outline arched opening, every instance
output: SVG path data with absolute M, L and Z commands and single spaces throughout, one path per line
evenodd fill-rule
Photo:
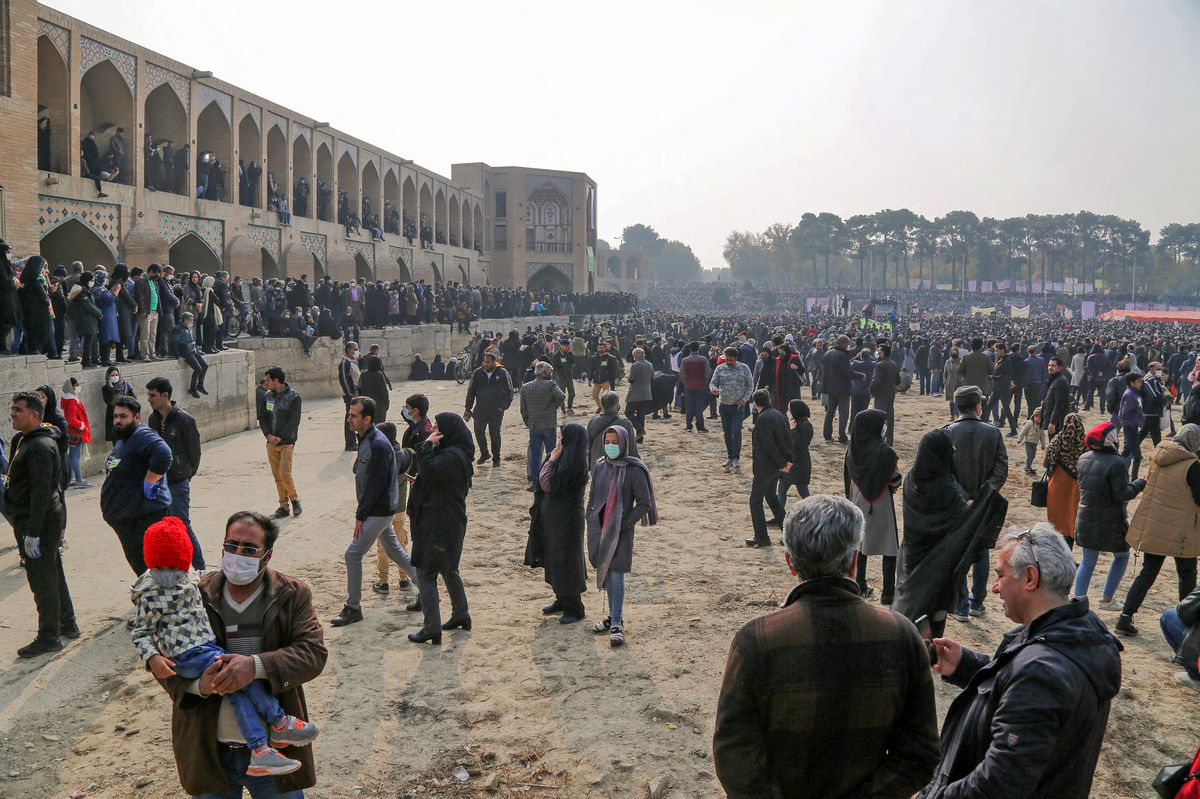
M 324 278 L 326 274 L 326 270 L 318 257 L 314 254 L 312 257 L 313 263 L 313 268 L 314 280 L 320 280 Z
M 461 224 L 460 207 L 457 198 L 451 197 L 449 204 L 449 244 L 456 247 L 461 245 Z
M 360 253 L 356 253 L 354 257 L 355 269 L 355 276 L 356 280 L 361 278 L 369 281 L 373 281 L 374 277 L 370 266 L 365 257 Z
M 304 217 L 311 217 L 316 195 L 316 190 L 312 183 L 312 164 L 311 149 L 305 139 L 301 136 L 296 138 L 292 148 L 292 173 L 295 183 L 292 187 L 294 201 L 291 206 L 293 214 Z M 299 188 L 302 179 L 307 190 L 307 196 L 304 196 L 305 192 Z M 281 179 L 278 175 L 277 180 Z
M 435 198 L 435 212 L 436 216 L 435 233 L 435 241 L 439 244 L 447 244 L 447 217 L 448 217 L 446 196 L 442 189 L 439 188 Z
M 348 151 L 341 156 L 338 162 L 337 172 L 339 209 L 344 199 L 348 212 L 355 216 L 360 216 L 359 197 L 359 184 L 356 166 Z M 345 223 L 339 216 L 339 223 Z
M 395 170 L 389 168 L 384 175 L 384 205 L 382 222 L 385 233 L 400 234 L 400 189 Z
M 71 135 L 70 88 L 67 67 L 59 51 L 46 35 L 38 38 L 38 170 L 71 174 L 73 158 L 69 157 L 68 142 Z
M 245 114 L 239 124 L 239 138 L 238 159 L 239 167 L 244 167 L 246 176 L 245 180 L 241 179 L 242 172 L 239 168 L 238 199 L 241 205 L 262 208 L 262 176 L 259 170 L 262 156 L 262 143 L 259 128 L 250 114 Z
M 152 184 L 158 190 L 184 194 L 188 191 L 186 185 L 177 185 L 175 173 L 175 156 L 188 141 L 188 117 L 183 105 L 175 91 L 169 84 L 165 83 L 151 91 L 145 102 L 145 128 L 158 154 L 156 174 L 152 176 Z M 181 172 L 180 177 L 186 177 L 186 172 Z
M 318 218 L 322 221 L 333 221 L 333 205 L 331 193 L 333 188 L 333 166 L 332 155 L 327 144 L 323 142 L 317 147 L 317 175 L 318 187 L 314 193 L 317 198 L 317 204 Z
M 546 265 L 527 281 L 527 287 L 533 291 L 566 292 L 572 291 L 572 281 L 558 269 L 551 265 Z
M 397 258 L 396 261 L 399 267 L 399 280 L 402 282 L 412 282 L 413 278 L 412 271 L 406 264 L 402 258 Z
M 430 263 L 431 269 L 433 273 L 435 285 L 443 285 L 443 279 L 441 271 L 436 261 L 431 261 Z
M 264 249 L 260 249 L 261 261 L 261 276 L 264 281 L 274 278 L 281 278 L 283 277 L 277 264 L 273 257 Z
M 105 59 L 91 67 L 82 78 L 80 88 L 80 133 L 85 138 L 90 130 L 95 132 L 99 158 L 94 174 L 104 167 L 118 167 L 120 171 L 116 182 L 133 185 L 138 169 L 137 142 L 131 140 L 131 131 L 136 130 L 133 97 L 126 82 L 111 61 Z M 112 139 L 121 130 L 124 158 L 111 149 Z
M 402 200 L 402 232 L 408 225 L 415 225 L 418 219 L 419 210 L 415 186 L 411 178 L 406 178 L 403 185 Z
M 235 169 L 232 176 L 234 184 L 230 184 L 231 125 L 217 102 L 213 100 L 202 110 L 197 120 L 197 154 L 204 162 L 204 166 L 196 166 L 197 196 L 215 201 L 232 202 L 232 190 L 236 184 L 237 174 Z
M 620 258 L 618 255 L 614 254 L 608 257 L 606 263 L 609 274 L 613 277 L 618 279 L 622 278 Z
M 197 270 L 203 273 L 213 274 L 221 269 L 221 261 L 209 246 L 201 239 L 193 233 L 187 233 L 171 246 L 169 252 L 170 263 L 175 269 L 177 273 Z
M 468 249 L 472 248 L 473 242 L 473 219 L 469 201 L 464 200 L 462 207 L 462 231 L 461 246 Z
M 75 260 L 81 261 L 84 265 L 85 270 L 91 270 L 100 263 L 111 269 L 117 262 L 116 257 L 105 241 L 93 230 L 78 220 L 71 218 L 48 233 L 40 241 L 40 253 L 51 266 L 68 265 Z
M 457 270 L 459 273 L 457 280 L 461 285 L 469 285 L 469 278 L 466 269 L 461 264 L 457 264 Z
M 486 231 L 484 225 L 482 212 L 480 207 L 476 206 L 473 213 L 473 229 L 474 237 L 472 243 L 473 249 L 482 252 L 485 246 Z
M 422 246 L 432 246 L 433 236 L 433 196 L 427 184 L 421 186 L 419 208 L 419 220 L 420 238 Z
M 286 142 L 282 132 L 278 126 L 272 126 L 267 137 L 267 152 L 264 172 L 273 178 L 278 190 L 283 197 L 294 197 L 290 183 L 286 157 L 287 151 Z M 288 207 L 294 212 L 294 202 L 290 202 Z M 271 182 L 267 180 L 268 188 Z
M 380 196 L 380 181 L 378 172 L 373 162 L 369 161 L 364 165 L 362 172 L 363 227 L 377 227 L 382 229 L 382 212 Z M 368 203 L 370 215 L 374 217 L 373 224 L 368 224 L 366 211 Z

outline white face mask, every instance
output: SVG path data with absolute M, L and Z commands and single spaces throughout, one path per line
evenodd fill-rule
M 242 586 L 247 585 L 254 581 L 260 572 L 261 560 L 257 558 L 225 552 L 222 554 L 222 571 L 227 580 L 234 585 Z

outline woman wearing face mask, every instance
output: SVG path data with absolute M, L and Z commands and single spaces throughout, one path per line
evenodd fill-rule
M 410 562 L 417 571 L 420 608 L 425 615 L 422 630 L 407 636 L 412 642 L 440 644 L 443 631 L 458 628 L 469 631 L 472 625 L 463 583 L 458 571 L 466 532 L 467 519 L 465 502 L 473 474 L 474 444 L 471 434 L 461 417 L 453 413 L 445 412 L 434 416 L 434 429 L 417 448 L 418 475 L 412 486 L 408 504 L 413 545 Z M 452 602 L 452 616 L 445 624 L 441 623 L 437 579 L 440 574 Z
M 544 567 L 545 581 L 554 591 L 556 601 L 542 610 L 544 615 L 561 614 L 560 624 L 575 623 L 584 617 L 582 595 L 586 590 L 586 569 L 583 546 L 585 526 L 584 497 L 589 474 L 587 434 L 582 425 L 572 423 L 563 426 L 559 443 L 542 467 L 537 480 L 524 564 L 533 568 Z
M 950 349 L 949 355 L 943 368 L 943 388 L 944 398 L 948 401 L 951 421 L 955 420 L 958 415 L 958 410 L 953 400 L 954 393 L 961 384 L 961 377 L 958 370 L 960 359 L 958 345 L 953 345 Z
M 135 397 L 134 389 L 129 382 L 121 378 L 119 369 L 115 366 L 110 366 L 105 372 L 105 383 L 102 389 L 102 396 L 106 404 L 105 427 L 105 440 L 111 444 L 117 439 L 113 425 L 114 403 L 119 396 L 126 396 Z
M 658 524 L 658 516 L 651 479 L 647 468 L 643 462 L 629 454 L 629 434 L 622 426 L 611 426 L 604 432 L 604 457 L 593 466 L 591 487 L 586 511 L 588 555 L 595 570 L 597 587 L 606 592 L 610 611 L 608 617 L 592 626 L 596 634 L 609 633 L 611 646 L 621 646 L 624 642 L 623 608 L 625 591 L 624 575 L 631 570 L 634 530 L 639 521 L 646 525 Z
M 883 586 L 880 601 L 885 606 L 891 605 L 894 594 L 897 556 L 899 551 L 898 535 L 893 493 L 901 486 L 901 476 L 897 468 L 898 457 L 893 449 L 886 444 L 886 413 L 875 408 L 858 413 L 852 422 L 851 439 L 844 461 L 844 485 L 847 498 L 862 510 L 865 520 L 863 540 L 858 557 L 857 583 L 864 599 L 875 593 L 866 583 L 867 557 L 873 555 L 883 556 Z
M 80 489 L 93 487 L 82 479 L 80 464 L 82 447 L 92 442 L 90 426 L 85 406 L 77 397 L 79 382 L 75 377 L 69 377 L 64 384 L 61 400 L 62 409 L 68 425 L 69 464 L 72 481 L 68 486 Z

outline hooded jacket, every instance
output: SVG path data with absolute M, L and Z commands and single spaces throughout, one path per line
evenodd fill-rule
M 14 526 L 19 534 L 36 536 L 61 530 L 63 522 L 62 494 L 58 489 L 58 477 L 61 467 L 61 459 L 58 442 L 62 434 L 55 426 L 42 424 L 28 433 L 14 435 L 10 449 L 10 460 L 4 498 Z
M 1026 799 L 1087 799 L 1113 699 L 1121 682 L 1120 644 L 1090 610 L 1086 599 L 1071 601 L 1006 634 L 992 659 L 964 648 L 960 663 L 947 681 L 964 689 L 951 705 L 941 734 L 942 758 L 932 781 L 919 795 L 919 799 L 965 799 L 969 797 L 1010 796 Z
M 165 512 L 170 504 L 170 492 L 164 483 L 155 499 L 145 499 L 142 486 L 147 472 L 164 475 L 169 472 L 173 459 L 170 447 L 160 436 L 144 424 L 138 424 L 126 438 L 117 439 L 106 464 L 106 475 L 100 495 L 102 516 L 106 522 L 122 521 L 131 518 Z
M 1078 463 L 1078 478 L 1080 498 L 1076 522 L 1076 541 L 1081 547 L 1114 553 L 1128 551 L 1130 545 L 1125 541 L 1128 528 L 1125 504 L 1140 492 L 1145 485 L 1145 480 L 1129 481 L 1127 463 L 1110 445 L 1099 449 L 1092 449 L 1081 456 Z

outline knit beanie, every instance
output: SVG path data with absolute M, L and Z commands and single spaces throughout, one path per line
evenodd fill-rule
M 185 525 L 179 517 L 168 516 L 150 526 L 145 533 L 143 545 L 144 560 L 148 568 L 165 568 L 188 572 L 192 561 L 192 545 Z
M 1115 450 L 1118 442 L 1117 437 L 1118 432 L 1116 427 L 1110 422 L 1102 422 L 1093 427 L 1088 433 L 1085 440 L 1088 447 L 1092 449 L 1101 449 L 1107 446 Z

